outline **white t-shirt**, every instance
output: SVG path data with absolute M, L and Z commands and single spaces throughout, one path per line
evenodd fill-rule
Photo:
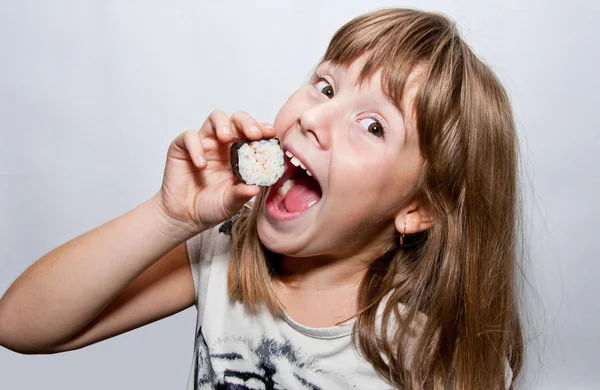
M 354 321 L 327 328 L 312 328 L 301 325 L 285 314 L 282 318 L 274 315 L 265 307 L 252 314 L 242 303 L 230 301 L 227 291 L 227 270 L 230 257 L 231 236 L 219 231 L 220 225 L 196 236 L 186 242 L 196 293 L 196 306 L 198 311 L 195 340 L 194 357 L 188 382 L 187 390 L 212 389 L 364 389 L 375 390 L 392 388 L 359 353 L 351 339 Z M 513 376 L 507 361 L 506 381 L 507 389 Z
M 353 321 L 329 328 L 309 328 L 294 321 L 288 316 L 280 317 L 272 315 L 266 307 L 254 313 L 247 310 L 243 304 L 231 302 L 227 292 L 227 271 L 230 255 L 231 236 L 219 232 L 219 226 L 193 237 L 186 244 L 196 292 L 196 306 L 198 311 L 194 357 L 188 383 L 188 390 L 209 389 L 392 389 L 378 374 L 370 363 L 360 356 L 352 341 Z

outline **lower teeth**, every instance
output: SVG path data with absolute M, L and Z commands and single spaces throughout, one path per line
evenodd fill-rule
M 281 196 L 282 197 L 284 197 L 294 184 L 294 180 L 292 179 L 288 179 L 287 181 L 283 183 L 277 191 L 277 194 Z

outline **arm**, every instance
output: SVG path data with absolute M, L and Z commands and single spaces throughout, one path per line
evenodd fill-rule
M 185 243 L 182 243 L 145 271 L 137 278 L 116 298 L 107 307 L 103 312 L 79 333 L 68 342 L 60 344 L 45 352 L 53 353 L 78 349 L 132 330 L 177 313 L 193 305 L 195 297 L 194 285 L 191 272 L 188 263 Z
M 21 353 L 50 353 L 79 348 L 144 325 L 182 310 L 194 303 L 194 288 L 184 243 L 179 244 L 193 235 L 163 214 L 155 196 L 135 209 L 68 242 L 47 254 L 35 263 L 17 279 L 0 300 L 0 345 Z
M 76 349 L 135 328 L 175 313 L 193 304 L 195 294 L 185 248 L 182 242 L 196 234 L 218 224 L 235 214 L 247 201 L 259 192 L 259 187 L 242 184 L 234 177 L 230 166 L 228 144 L 237 139 L 258 139 L 275 136 L 275 131 L 272 127 L 260 125 L 246 113 L 239 111 L 230 118 L 223 111 L 213 111 L 199 131 L 190 130 L 179 135 L 169 146 L 161 190 L 154 197 L 127 213 L 80 236 L 52 251 L 37 261 L 17 279 L 0 300 L 0 345 L 21 353 L 48 353 Z

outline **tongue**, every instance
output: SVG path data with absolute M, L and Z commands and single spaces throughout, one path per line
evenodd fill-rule
M 307 176 L 296 178 L 292 187 L 286 195 L 284 202 L 287 211 L 292 213 L 305 211 L 319 201 L 322 195 L 320 187 L 317 181 Z

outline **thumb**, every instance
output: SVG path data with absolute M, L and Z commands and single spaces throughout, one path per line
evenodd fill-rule
M 245 204 L 253 197 L 259 194 L 260 190 L 260 187 L 255 185 L 248 185 L 241 183 L 234 186 L 227 194 L 224 199 L 226 203 L 230 209 L 232 215 L 234 214 Z

